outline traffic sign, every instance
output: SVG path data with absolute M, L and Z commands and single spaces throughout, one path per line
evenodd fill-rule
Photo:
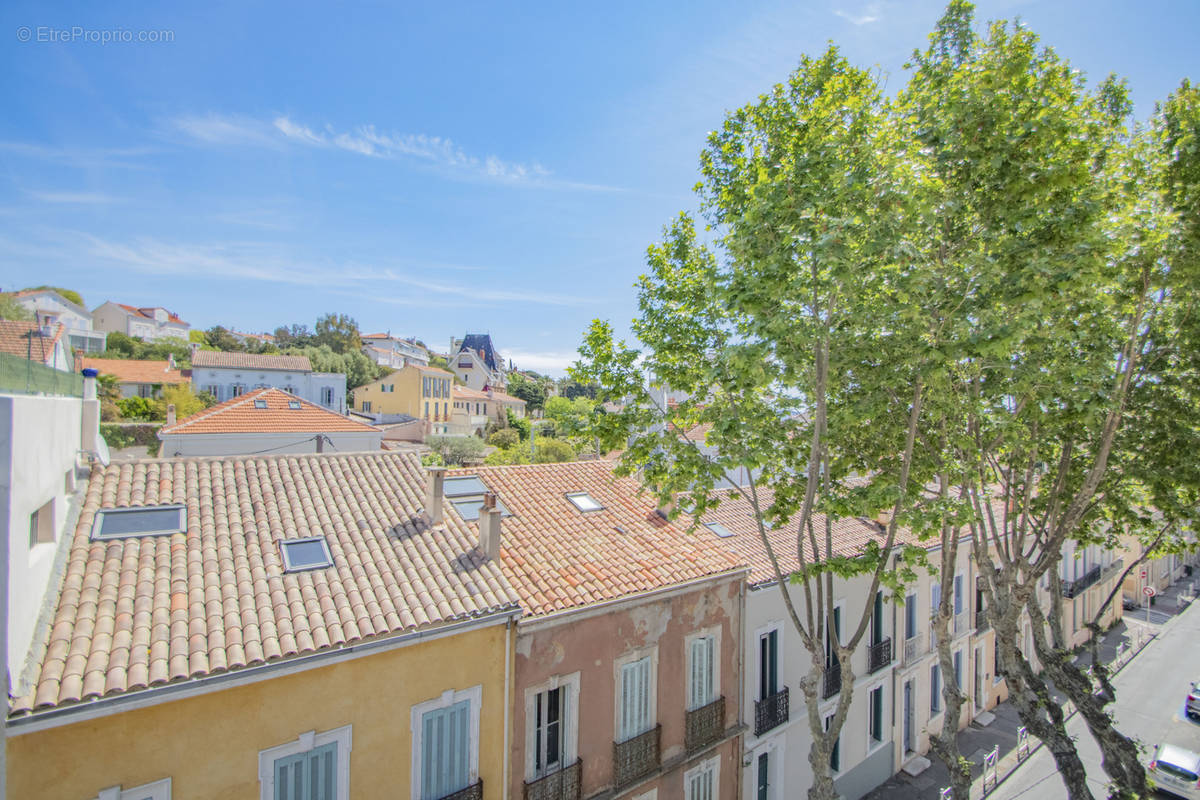
M 1156 595 L 1156 589 L 1152 586 L 1147 586 L 1142 589 L 1144 595 L 1148 597 L 1152 597 Z
M 1142 580 L 1145 580 L 1147 576 L 1147 573 L 1145 569 L 1140 570 L 1140 576 Z

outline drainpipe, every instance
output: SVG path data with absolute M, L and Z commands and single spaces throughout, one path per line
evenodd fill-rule
M 745 660 L 744 631 L 746 623 L 746 598 L 748 575 L 744 575 L 739 582 L 739 603 L 740 609 L 738 634 L 735 638 L 737 658 L 737 672 L 738 678 L 737 687 L 738 709 L 737 719 L 740 728 L 745 722 L 744 717 L 744 697 L 745 677 L 744 672 Z M 744 780 L 745 760 L 745 741 L 744 734 L 739 734 L 737 750 L 741 751 L 736 758 L 736 771 L 735 796 L 739 795 Z
M 501 800 L 508 800 L 510 779 L 509 772 L 510 723 L 509 714 L 513 699 L 511 695 L 511 642 L 514 634 L 512 616 L 506 619 L 505 642 L 505 666 L 503 714 L 503 723 L 504 727 L 503 741 L 502 776 L 503 784 Z
M 898 634 L 897 604 L 893 595 L 892 611 L 893 662 L 890 668 L 891 686 L 891 722 L 893 742 L 893 772 L 899 771 L 897 765 L 903 761 L 902 742 L 900 743 L 901 747 L 896 747 L 897 699 L 897 670 L 896 665 L 898 658 L 901 641 Z M 898 567 L 898 557 L 895 565 Z

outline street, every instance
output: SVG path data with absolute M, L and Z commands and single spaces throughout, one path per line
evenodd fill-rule
M 1141 741 L 1149 749 L 1163 740 L 1200 753 L 1200 724 L 1190 721 L 1184 713 L 1185 698 L 1192 681 L 1200 678 L 1200 604 L 1193 604 L 1167 625 L 1151 624 L 1159 636 L 1113 680 L 1118 699 L 1114 707 L 1118 730 Z M 1008 799 L 1036 800 L 1067 797 L 1050 753 L 1043 746 L 989 797 Z M 1068 722 L 1067 729 L 1076 739 L 1093 793 L 1098 798 L 1105 797 L 1107 777 L 1100 764 L 1100 752 L 1081 718 L 1077 715 Z M 1127 612 L 1126 621 L 1136 625 L 1139 617 L 1144 621 L 1144 612 Z M 1152 614 L 1152 621 L 1161 615 Z

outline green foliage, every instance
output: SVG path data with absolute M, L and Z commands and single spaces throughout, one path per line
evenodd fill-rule
M 77 305 L 86 308 L 82 297 L 77 291 L 60 287 L 41 285 L 43 286 L 28 287 L 20 291 L 52 291 L 56 292 L 64 298 Z
M 539 437 L 534 444 L 534 454 L 533 459 L 534 463 L 552 463 L 574 461 L 577 455 L 573 447 L 565 441 L 559 439 L 543 438 Z
M 314 371 L 323 372 L 342 373 L 347 376 L 347 390 L 353 390 L 389 373 L 392 369 L 375 364 L 364 354 L 358 350 L 344 353 L 337 353 L 327 346 L 315 347 L 289 348 L 282 351 L 285 355 L 302 355 L 308 357 Z
M 506 409 L 507 418 L 509 427 L 517 431 L 522 441 L 526 441 L 530 438 L 531 426 L 530 420 L 526 417 L 519 417 L 510 409 Z
M 531 463 L 528 445 L 515 445 L 496 450 L 488 454 L 484 460 L 484 465 L 495 466 Z
M 281 326 L 275 329 L 273 333 L 277 346 L 282 349 L 291 348 L 302 348 L 315 346 L 314 337 L 306 325 L 294 324 L 289 326 Z
M 527 410 L 539 409 L 544 407 L 547 395 L 545 386 L 541 381 L 527 377 L 519 373 L 514 373 L 508 377 L 506 385 L 507 393 L 519 399 L 525 400 Z
M 214 400 L 211 394 L 205 392 L 198 395 L 193 392 L 191 384 L 184 383 L 163 386 L 161 397 L 156 402 L 154 419 L 166 419 L 166 406 L 174 404 L 177 420 L 181 420 L 211 406 Z
M 431 354 L 430 357 L 429 366 L 443 370 L 450 371 L 447 359 L 441 356 Z
M 565 378 L 558 381 L 558 390 L 560 396 L 573 400 L 580 397 L 584 397 L 595 400 L 599 387 L 594 384 L 583 384 L 571 378 Z
M 33 320 L 34 316 L 33 312 L 18 302 L 13 294 L 9 293 L 0 293 L 0 320 L 8 320 L 29 321 Z
M 502 428 L 490 434 L 487 438 L 487 444 L 500 448 L 504 448 L 516 446 L 521 440 L 519 432 L 513 428 Z
M 136 337 L 132 337 L 120 332 L 110 332 L 106 338 L 106 351 L 101 354 L 92 354 L 92 357 L 111 359 L 155 360 L 167 360 L 170 355 L 174 357 L 178 366 L 187 368 L 190 364 L 191 349 L 188 342 L 178 338 L 166 338 L 148 343 Z
M 211 328 L 204 332 L 204 343 L 217 350 L 229 352 L 245 352 L 247 348 L 225 328 L 219 325 Z
M 328 347 L 335 353 L 342 354 L 359 353 L 362 347 L 358 326 L 355 320 L 346 314 L 329 313 L 317 319 L 314 331 L 314 343 L 319 347 Z
M 156 424 L 100 424 L 100 434 L 110 449 L 121 449 L 136 446 L 145 446 L 152 449 L 155 454 L 161 442 L 157 439 L 157 432 L 160 426 Z
M 421 462 L 423 466 L 445 466 L 445 461 L 439 452 L 429 452 L 421 455 Z
M 474 463 L 482 459 L 486 446 L 482 440 L 473 436 L 463 436 L 438 435 L 426 437 L 425 443 L 430 447 L 433 452 L 438 454 L 446 465 L 457 466 L 467 463 Z
M 206 332 L 198 329 L 190 329 L 188 332 L 188 339 L 189 343 L 204 345 L 207 344 Z
M 135 396 L 121 399 L 115 402 L 124 420 L 152 420 L 156 414 L 155 400 Z

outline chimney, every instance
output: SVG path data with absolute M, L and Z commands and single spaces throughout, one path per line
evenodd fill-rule
M 173 352 L 168 354 L 168 370 L 172 370 L 176 368 L 176 363 L 175 358 Z
M 440 524 L 443 519 L 443 508 L 445 468 L 437 466 L 427 467 L 428 475 L 425 498 L 425 511 L 430 520 L 431 524 Z
M 501 520 L 502 512 L 496 506 L 496 497 L 494 493 L 489 492 L 484 494 L 479 520 L 479 548 L 482 554 L 489 560 L 498 559 L 501 537 Z
M 98 448 L 99 437 L 100 405 L 97 395 L 97 380 L 98 370 L 91 368 L 82 369 L 83 380 L 83 403 L 81 423 L 81 449 L 90 452 L 96 452 Z
M 878 510 L 873 520 L 882 527 L 886 527 L 890 524 L 892 517 L 892 508 Z
M 200 348 L 200 344 L 196 342 L 191 342 L 189 345 L 190 354 L 192 359 L 194 359 L 195 355 Z
M 166 420 L 165 425 L 170 426 L 174 425 L 176 421 L 176 406 L 173 404 L 168 404 L 166 411 Z

